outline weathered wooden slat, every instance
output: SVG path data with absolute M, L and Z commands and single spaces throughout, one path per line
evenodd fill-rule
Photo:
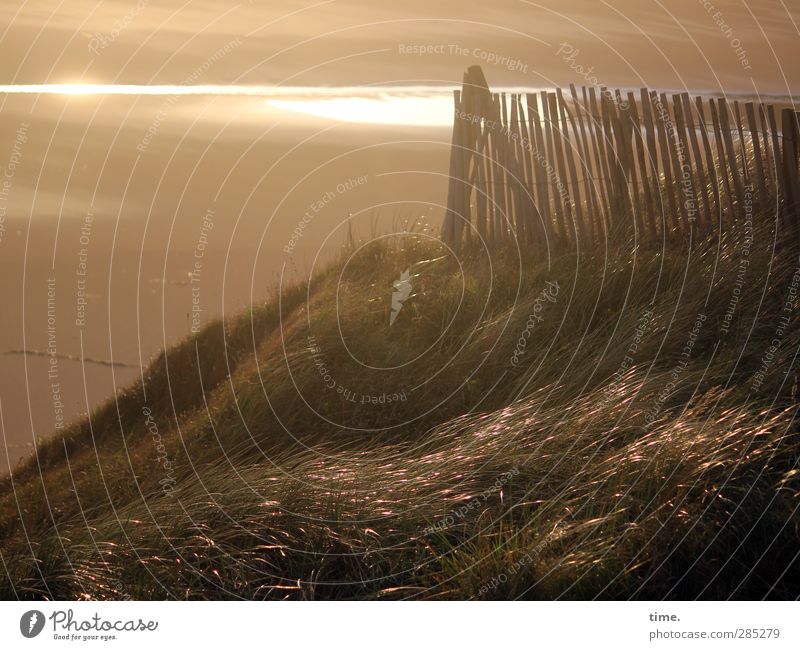
M 751 139 L 753 152 L 754 167 L 759 196 L 759 202 L 762 206 L 766 205 L 767 196 L 765 178 L 765 172 L 762 157 L 760 140 L 753 102 L 746 102 L 745 107 Z
M 712 98 L 709 103 L 714 131 L 716 146 L 717 161 L 720 175 L 722 179 L 728 208 L 728 220 L 732 222 L 735 217 L 735 213 L 733 201 L 734 197 L 731 188 L 731 183 L 728 172 L 730 166 L 723 142 L 723 137 L 721 125 L 715 101 Z
M 492 245 L 496 245 L 499 242 L 500 234 L 497 230 L 497 214 L 498 208 L 495 196 L 495 171 L 494 167 L 495 161 L 492 140 L 493 130 L 491 126 L 492 122 L 493 100 L 493 94 L 488 97 L 484 118 L 485 156 L 485 172 L 487 203 L 487 225 L 488 237 Z
M 574 239 L 574 213 L 569 192 L 569 183 L 563 144 L 563 128 L 559 119 L 558 97 L 556 93 L 548 93 L 549 110 L 553 131 L 553 137 L 556 159 L 557 184 L 559 188 L 559 197 L 562 201 L 565 219 L 563 236 L 570 241 Z
M 633 201 L 633 214 L 638 232 L 643 233 L 645 229 L 645 218 L 643 214 L 642 193 L 639 187 L 639 171 L 634 155 L 636 134 L 633 120 L 632 115 L 632 103 L 635 107 L 635 100 L 631 92 L 625 101 L 618 90 L 616 94 L 618 105 L 618 124 L 625 149 L 625 162 L 626 188 Z
M 556 181 L 557 173 L 556 166 L 555 148 L 553 136 L 553 127 L 550 115 L 548 94 L 545 90 L 540 92 L 544 132 L 546 138 L 547 148 L 547 169 L 548 179 L 552 192 L 552 209 L 556 216 L 556 225 L 557 237 L 562 240 L 565 236 L 565 223 L 563 213 L 563 207 Z
M 565 157 L 569 174 L 572 190 L 571 194 L 573 201 L 575 224 L 581 247 L 587 244 L 587 239 L 586 228 L 583 217 L 583 209 L 580 190 L 580 183 L 575 162 L 575 139 L 569 137 L 569 129 L 568 120 L 566 116 L 566 109 L 565 100 L 561 89 L 559 88 L 556 93 L 559 109 L 562 131 Z
M 487 158 L 486 143 L 487 136 L 481 124 L 477 124 L 477 140 L 475 162 L 475 185 L 476 223 L 477 233 L 479 237 L 485 245 L 490 237 L 490 226 L 488 222 L 488 190 L 486 180 L 486 162 Z
M 728 160 L 728 167 L 733 183 L 736 201 L 735 206 L 737 216 L 740 216 L 740 208 L 743 198 L 743 186 L 733 142 L 731 128 L 729 118 L 729 109 L 725 98 L 721 98 L 717 100 L 719 115 L 719 119 Z
M 771 152 L 770 135 L 770 127 L 765 105 L 760 102 L 758 106 L 759 112 L 759 123 L 761 127 L 762 139 L 764 150 L 764 167 L 768 175 L 770 187 L 769 194 L 778 193 L 771 191 L 777 187 L 777 180 L 775 174 L 777 157 Z
M 530 242 L 538 248 L 541 248 L 542 238 L 538 208 L 535 198 L 535 183 L 532 156 L 533 138 L 528 126 L 527 103 L 521 94 L 517 94 L 517 99 L 519 119 L 520 143 L 520 150 L 524 165 L 523 173 L 525 177 L 524 188 L 524 196 L 526 205 L 527 221 L 527 230 Z
M 602 238 L 605 230 L 603 223 L 609 214 L 608 198 L 606 192 L 604 175 L 599 146 L 597 141 L 596 128 L 589 103 L 587 88 L 582 85 L 581 92 L 581 100 L 577 107 L 578 114 L 583 116 L 585 123 L 587 144 L 591 153 L 590 177 L 589 179 L 596 208 L 595 221 L 595 231 L 598 241 Z
M 486 172 L 486 189 L 488 196 L 488 228 L 491 234 L 491 238 L 494 243 L 502 242 L 502 235 L 499 224 L 503 217 L 497 190 L 500 183 L 497 166 L 497 141 L 495 111 L 497 94 L 492 93 L 489 98 L 486 114 L 486 153 L 487 157 Z
M 564 173 L 565 165 L 560 142 L 560 128 L 558 122 L 558 116 L 557 99 L 555 93 L 545 93 L 545 100 L 547 104 L 547 110 L 549 129 L 549 137 L 551 138 L 552 150 L 551 166 L 553 171 L 551 175 L 554 189 L 554 199 L 560 216 L 559 233 L 564 244 L 572 240 L 572 213 L 569 203 L 569 196 L 566 190 Z
M 649 164 L 647 158 L 648 154 L 645 139 L 646 135 L 642 131 L 642 125 L 637 106 L 636 98 L 633 92 L 628 92 L 628 100 L 630 107 L 630 115 L 634 126 L 632 142 L 635 146 L 637 154 L 642 198 L 642 223 L 643 229 L 642 236 L 648 240 L 654 240 L 657 234 L 655 220 L 655 215 L 657 210 L 652 192 L 651 180 L 648 175 Z
M 665 204 L 664 196 L 661 190 L 659 164 L 659 154 L 657 144 L 657 132 L 654 124 L 653 109 L 650 92 L 645 88 L 640 88 L 640 102 L 642 113 L 642 117 L 646 131 L 647 153 L 647 161 L 651 183 L 653 203 L 657 210 L 651 217 L 654 225 L 658 224 L 658 231 L 663 233 L 667 219 L 667 213 L 669 206 Z M 661 219 L 657 218 L 660 213 Z
M 495 167 L 496 162 L 493 142 L 494 130 L 492 127 L 492 121 L 494 94 L 490 94 L 487 104 L 484 127 L 486 140 L 486 175 L 487 197 L 488 206 L 487 211 L 487 225 L 490 239 L 494 245 L 500 241 L 500 234 L 497 229 L 498 212 L 499 208 L 497 202 L 495 191 L 497 181 Z
M 465 120 L 467 134 L 465 150 L 468 158 L 465 171 L 465 178 L 470 179 L 467 188 L 465 211 L 468 219 L 465 223 L 464 236 L 465 243 L 469 242 L 474 235 L 486 238 L 486 215 L 485 194 L 481 193 L 480 183 L 483 176 L 482 169 L 486 163 L 479 152 L 484 143 L 480 117 L 484 115 L 488 106 L 490 94 L 484 74 L 479 66 L 470 66 L 465 74 L 462 95 L 465 99 L 465 106 L 468 119 Z M 476 210 L 474 219 L 472 215 L 472 195 L 475 191 L 475 202 Z
M 518 219 L 513 188 L 513 168 L 509 138 L 509 128 L 507 98 L 505 93 L 500 93 L 500 121 L 502 125 L 502 136 L 500 140 L 501 152 L 501 163 L 504 169 L 504 177 L 505 181 L 503 189 L 505 194 L 505 198 L 507 213 L 507 223 L 512 234 L 516 238 L 516 224 Z
M 774 107 L 768 104 L 766 108 L 769 121 L 775 168 L 776 194 L 778 201 L 784 200 L 786 189 L 784 181 L 784 176 L 781 170 L 781 147 Z
M 533 138 L 532 162 L 536 187 L 536 196 L 542 226 L 547 247 L 553 243 L 553 235 L 552 212 L 549 199 L 549 183 L 546 171 L 542 163 L 546 160 L 546 144 L 544 140 L 542 125 L 542 120 L 538 106 L 537 94 L 529 93 L 526 97 L 528 108 L 529 130 Z
M 734 100 L 734 107 L 735 118 L 739 139 L 739 163 L 741 167 L 744 183 L 749 185 L 751 176 L 748 160 L 747 151 L 743 127 L 744 123 L 740 109 L 740 105 L 738 100 Z
M 521 166 L 519 162 L 519 129 L 517 104 L 515 96 L 512 94 L 510 99 L 509 134 L 510 167 L 512 174 L 511 185 L 514 198 L 515 212 L 515 222 L 518 241 L 522 247 L 527 244 L 527 222 L 522 194 L 522 188 L 524 180 L 521 176 Z
M 516 94 L 515 99 L 517 110 L 517 131 L 519 135 L 518 147 L 519 155 L 520 172 L 522 177 L 522 195 L 525 213 L 526 235 L 529 245 L 538 245 L 538 227 L 534 231 L 534 225 L 538 220 L 536 215 L 537 211 L 533 191 L 532 169 L 530 157 L 530 141 L 527 126 L 527 118 L 521 94 Z
M 708 191 L 709 182 L 698 139 L 692 112 L 692 107 L 688 93 L 680 93 L 680 100 L 683 108 L 682 113 L 691 146 L 694 163 L 696 185 L 700 210 L 698 227 L 705 230 L 710 227 L 712 220 L 712 209 L 709 198 Z
M 665 198 L 665 227 L 670 238 L 679 232 L 677 201 L 671 165 L 672 152 L 673 150 L 669 141 L 667 122 L 669 118 L 663 103 L 656 92 L 650 94 L 652 104 L 661 158 L 663 181 L 662 191 Z
M 673 117 L 669 114 L 669 103 L 665 93 L 660 93 L 659 100 L 662 110 L 661 114 L 666 138 L 672 172 L 672 180 L 670 184 L 672 188 L 676 232 L 684 235 L 687 231 L 687 211 L 684 205 L 681 187 L 682 173 L 678 157 L 678 149 L 681 145 L 677 137 L 677 131 Z
M 632 168 L 632 158 L 628 135 L 629 129 L 623 102 L 618 90 L 614 96 L 604 87 L 604 97 L 606 98 L 614 144 L 614 149 L 616 157 L 616 181 L 620 219 L 628 216 L 630 212 L 637 212 L 636 202 L 639 196 L 634 195 L 634 203 L 631 202 L 631 189 L 630 185 Z
M 471 211 L 472 189 L 471 176 L 472 178 L 473 128 L 469 116 L 473 109 L 473 99 L 474 93 L 467 74 L 465 74 L 462 90 L 462 107 L 467 117 L 461 123 L 462 132 L 461 141 L 461 163 L 460 178 L 463 179 L 461 185 L 459 214 L 461 215 L 460 228 L 456 235 L 461 246 L 469 243 L 471 234 L 472 216 Z
M 499 241 L 503 241 L 507 238 L 508 228 L 508 216 L 505 195 L 505 169 L 502 163 L 502 131 L 500 119 L 499 97 L 495 92 L 491 100 L 490 125 L 490 140 L 493 159 L 493 187 L 492 191 L 494 204 L 496 208 L 495 215 L 495 236 Z
M 596 147 L 597 161 L 597 172 L 596 183 L 600 184 L 604 202 L 604 230 L 609 226 L 612 216 L 612 196 L 610 186 L 610 172 L 607 161 L 606 148 L 600 115 L 596 99 L 595 88 L 591 86 L 588 91 L 588 100 L 584 99 L 591 124 L 593 143 Z
M 617 99 L 617 120 L 620 130 L 620 139 L 625 152 L 625 157 L 624 161 L 625 165 L 624 170 L 627 177 L 630 173 L 631 169 L 636 163 L 633 157 L 633 149 L 631 146 L 631 139 L 633 136 L 633 127 L 630 120 L 630 107 L 622 97 L 622 93 L 618 88 L 614 91 L 614 95 Z
M 681 200 L 687 227 L 694 229 L 700 213 L 700 200 L 698 196 L 699 192 L 692 164 L 689 139 L 684 119 L 681 98 L 679 94 L 672 95 L 673 111 L 675 118 L 675 126 L 678 142 L 678 165 L 679 163 Z
M 476 148 L 477 144 L 476 127 L 472 119 L 466 119 L 465 124 L 466 135 L 465 140 L 465 162 L 464 177 L 467 181 L 463 212 L 465 216 L 463 237 L 464 243 L 468 245 L 473 235 L 474 222 L 472 205 L 475 181 L 477 158 Z M 468 116 L 474 115 L 476 110 L 476 92 L 470 81 L 469 89 L 466 95 L 465 107 Z
M 607 89 L 602 87 L 600 97 L 600 113 L 605 142 L 609 175 L 609 187 L 612 200 L 612 213 L 611 224 L 618 224 L 622 217 L 626 201 L 623 175 L 621 171 L 621 163 L 619 155 L 619 143 L 616 139 L 614 132 L 613 124 L 616 120 L 616 113 L 607 96 Z
M 713 152 L 708 134 L 709 126 L 706 121 L 702 97 L 695 97 L 695 105 L 697 110 L 699 127 L 704 149 L 707 170 L 709 177 L 709 181 L 714 199 L 714 206 L 712 210 L 712 224 L 721 225 L 722 221 L 722 213 L 723 209 L 720 190 L 720 182 L 716 159 Z
M 592 180 L 592 157 L 588 143 L 587 133 L 584 123 L 581 106 L 574 83 L 569 85 L 575 114 L 575 118 L 568 112 L 574 131 L 577 131 L 580 150 L 580 172 L 583 179 L 586 198 L 587 224 L 588 234 L 592 242 L 599 242 L 600 222 L 600 207 L 598 203 L 598 197 L 594 191 Z M 577 126 L 575 120 L 577 118 Z
M 785 193 L 784 213 L 787 224 L 792 228 L 797 228 L 798 222 L 798 208 L 800 208 L 800 183 L 798 179 L 798 148 L 800 144 L 800 131 L 797 114 L 790 107 L 782 110 L 782 135 L 783 139 L 782 162 L 782 170 L 784 179 Z
M 458 247 L 464 244 L 464 238 L 469 235 L 470 209 L 470 201 L 471 193 L 469 185 L 470 154 L 469 145 L 470 131 L 466 119 L 461 119 L 460 124 L 460 146 L 459 167 L 457 174 L 459 181 L 459 190 L 457 194 L 457 218 L 454 236 Z M 462 87 L 461 102 L 462 109 L 466 114 L 470 109 L 470 91 L 467 81 L 466 73 Z
M 514 203 L 515 217 L 515 222 L 517 229 L 517 236 L 520 246 L 525 248 L 529 247 L 530 237 L 528 230 L 530 217 L 527 210 L 528 205 L 526 200 L 527 188 L 520 148 L 520 129 L 519 106 L 516 95 L 512 94 L 509 101 L 510 107 L 510 112 L 508 124 L 508 142 L 510 155 L 509 162 L 509 167 L 511 171 L 511 184 Z
M 620 157 L 623 164 L 622 170 L 625 177 L 629 177 L 634 163 L 631 146 L 632 128 L 629 116 L 629 108 L 627 103 L 623 100 L 620 89 L 615 89 L 617 119 L 614 127 L 619 129 L 619 139 L 621 151 L 622 152 Z
M 449 165 L 447 205 L 442 230 L 442 237 L 447 246 L 456 247 L 455 227 L 458 186 L 459 179 L 457 175 L 461 165 L 459 160 L 461 149 L 461 144 L 459 140 L 461 132 L 460 126 L 461 96 L 460 90 L 456 89 L 453 94 L 455 107 L 453 129 L 451 138 L 450 161 Z
M 490 141 L 491 133 L 488 124 L 484 125 L 486 143 L 485 146 L 485 177 L 486 189 L 487 211 L 487 236 L 491 245 L 497 244 L 498 240 L 498 235 L 495 230 L 496 224 L 496 210 L 497 208 L 494 197 L 494 178 L 493 155 Z M 487 110 L 486 120 L 489 121 L 489 113 Z
M 528 234 L 529 243 L 540 249 L 541 243 L 540 218 L 535 200 L 535 182 L 531 154 L 533 146 L 531 133 L 528 128 L 528 118 L 525 112 L 525 106 L 527 102 L 523 103 L 521 95 L 516 95 L 516 101 L 518 106 L 520 141 L 520 151 L 524 166 L 524 196 L 526 207 L 526 230 Z

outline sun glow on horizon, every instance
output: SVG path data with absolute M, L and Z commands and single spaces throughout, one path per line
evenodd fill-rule
M 277 109 L 330 120 L 351 123 L 385 125 L 400 125 L 438 127 L 452 125 L 452 96 L 402 96 L 384 95 L 379 97 L 351 97 L 309 98 L 292 100 L 276 99 L 267 100 L 268 105 Z
M 220 96 L 264 98 L 266 107 L 303 116 L 350 123 L 385 125 L 440 127 L 452 125 L 452 87 L 401 86 L 391 87 L 372 86 L 352 87 L 319 86 L 315 87 L 224 85 L 172 85 L 73 83 L 52 84 L 24 84 L 0 85 L 0 94 L 87 96 L 123 95 L 130 96 L 160 96 L 183 95 L 216 97 Z

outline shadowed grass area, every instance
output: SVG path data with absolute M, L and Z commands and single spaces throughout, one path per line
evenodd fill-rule
M 216 323 L 157 358 L 139 383 L 40 449 L 0 487 L 0 597 L 15 598 L 794 598 L 800 595 L 798 441 L 796 411 L 797 294 L 800 276 L 794 243 L 776 240 L 767 224 L 731 230 L 721 240 L 667 252 L 624 245 L 584 254 L 559 253 L 534 261 L 510 248 L 488 258 L 478 249 L 456 259 L 444 247 L 412 236 L 355 247 L 318 277 L 227 323 Z M 392 303 L 393 285 L 408 270 L 413 290 L 398 308 Z

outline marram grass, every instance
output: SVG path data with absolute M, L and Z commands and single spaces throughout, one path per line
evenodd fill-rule
M 0 486 L 0 596 L 7 598 L 149 599 L 178 598 L 318 599 L 793 598 L 800 596 L 800 489 L 796 375 L 798 261 L 795 240 L 776 241 L 767 223 L 748 234 L 733 227 L 722 239 L 664 251 L 628 245 L 582 254 L 552 252 L 551 258 L 519 260 L 513 248 L 487 259 L 479 250 L 467 252 L 458 264 L 433 243 L 367 245 L 332 265 L 325 273 L 226 323 L 214 323 L 154 360 L 144 379 L 41 448 Z M 409 268 L 413 288 L 391 326 L 392 284 Z

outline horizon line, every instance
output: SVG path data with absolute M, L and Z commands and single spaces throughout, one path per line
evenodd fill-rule
M 0 84 L 0 94 L 63 95 L 141 95 L 145 96 L 174 95 L 271 97 L 300 96 L 316 97 L 367 96 L 393 95 L 397 94 L 416 95 L 449 94 L 461 88 L 461 84 L 371 85 L 322 86 L 249 85 L 204 84 L 200 85 L 176 84 L 120 84 L 98 83 L 43 83 L 39 84 Z M 764 98 L 794 105 L 794 97 L 792 93 L 732 91 L 704 88 L 658 88 L 660 92 L 673 93 L 686 92 L 699 95 Z M 569 87 L 567 83 L 563 86 L 539 87 L 528 86 L 493 86 L 492 93 L 529 94 Z M 639 90 L 640 86 L 602 86 L 623 91 Z

